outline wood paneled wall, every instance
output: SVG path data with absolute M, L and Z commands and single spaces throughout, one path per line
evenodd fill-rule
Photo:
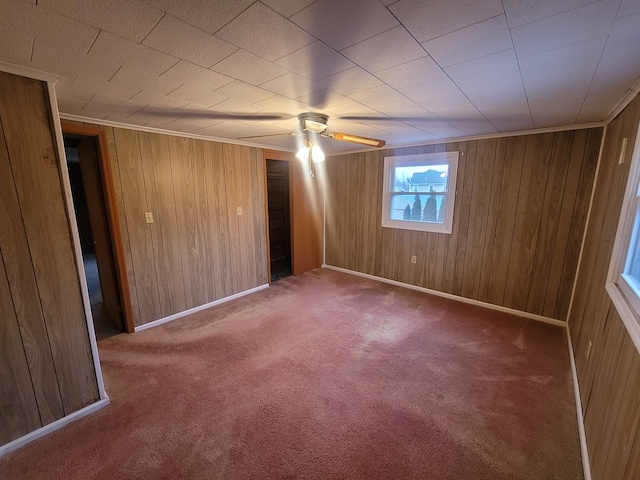
M 104 127 L 106 134 L 129 284 L 134 322 L 137 326 L 268 283 L 265 216 L 264 165 L 262 149 L 109 127 Z M 145 223 L 145 212 L 153 213 L 154 223 Z M 238 207 L 242 207 L 242 215 L 238 215 Z
M 57 150 L 55 146 L 46 83 L 0 72 L 0 446 L 7 443 L 98 400 L 99 394 L 65 203 Z
M 576 362 L 589 452 L 594 480 L 639 479 L 640 473 L 640 357 L 605 289 L 605 285 L 621 208 L 640 116 L 640 96 L 636 98 L 607 128 L 592 209 L 587 230 L 582 260 L 579 269 L 574 299 L 569 319 Z M 624 163 L 618 164 L 622 138 L 630 138 Z
M 415 147 L 332 157 L 327 160 L 326 259 L 327 264 L 561 320 L 566 320 L 603 129 L 598 128 Z M 452 235 L 381 228 L 383 161 L 385 156 L 409 155 L 440 151 L 460 151 L 454 219 Z M 417 255 L 417 263 L 412 265 L 409 258 Z

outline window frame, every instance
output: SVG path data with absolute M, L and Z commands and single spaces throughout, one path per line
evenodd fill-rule
M 637 127 L 635 142 L 626 187 L 619 219 L 605 287 L 611 299 L 638 351 L 640 352 L 640 283 L 625 273 L 629 265 L 633 246 L 640 241 L 640 123 Z M 619 165 L 624 159 L 625 151 L 619 151 Z
M 459 155 L 458 151 L 446 152 L 384 157 L 383 193 L 382 210 L 382 227 L 437 233 L 452 234 L 456 192 L 456 185 Z M 401 220 L 391 219 L 390 205 L 393 194 L 393 187 L 394 175 L 390 172 L 397 167 L 440 165 L 445 163 L 448 165 L 445 212 L 442 223 L 410 220 Z M 410 194 L 430 195 L 430 192 L 406 192 Z

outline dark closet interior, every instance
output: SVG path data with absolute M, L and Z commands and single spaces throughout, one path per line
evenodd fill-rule
M 289 162 L 280 160 L 266 160 L 269 227 L 269 239 L 271 278 L 272 282 L 291 275 L 292 271 L 291 256 L 290 196 L 290 175 Z

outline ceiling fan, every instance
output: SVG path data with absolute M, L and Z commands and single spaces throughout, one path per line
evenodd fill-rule
M 386 141 L 375 138 L 364 137 L 348 133 L 332 132 L 327 131 L 328 127 L 329 116 L 322 113 L 308 112 L 298 114 L 298 131 L 287 133 L 277 133 L 269 135 L 251 135 L 244 137 L 238 137 L 238 141 L 250 138 L 254 138 L 271 137 L 281 135 L 301 135 L 305 137 L 305 144 L 315 145 L 313 136 L 318 136 L 346 142 L 356 143 L 360 145 L 365 145 L 378 148 L 384 147 Z

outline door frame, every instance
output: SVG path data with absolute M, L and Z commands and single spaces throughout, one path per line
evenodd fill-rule
M 271 276 L 269 242 L 269 223 L 266 160 L 281 160 L 289 162 L 289 193 L 290 225 L 291 263 L 292 275 L 294 276 L 322 266 L 323 234 L 323 227 L 322 220 L 324 212 L 322 191 L 318 183 L 319 177 L 309 179 L 308 172 L 294 154 L 295 153 L 263 149 L 263 156 L 265 204 L 267 259 L 267 268 L 269 283 L 271 285 Z
M 96 144 L 97 154 L 103 186 L 105 204 L 116 272 L 116 277 L 120 294 L 125 333 L 134 333 L 133 313 L 130 296 L 129 285 L 127 275 L 124 251 L 119 223 L 116 199 L 113 184 L 113 178 L 109 162 L 108 143 L 104 129 L 98 126 L 84 125 L 62 120 L 62 133 L 85 136 L 94 138 Z

